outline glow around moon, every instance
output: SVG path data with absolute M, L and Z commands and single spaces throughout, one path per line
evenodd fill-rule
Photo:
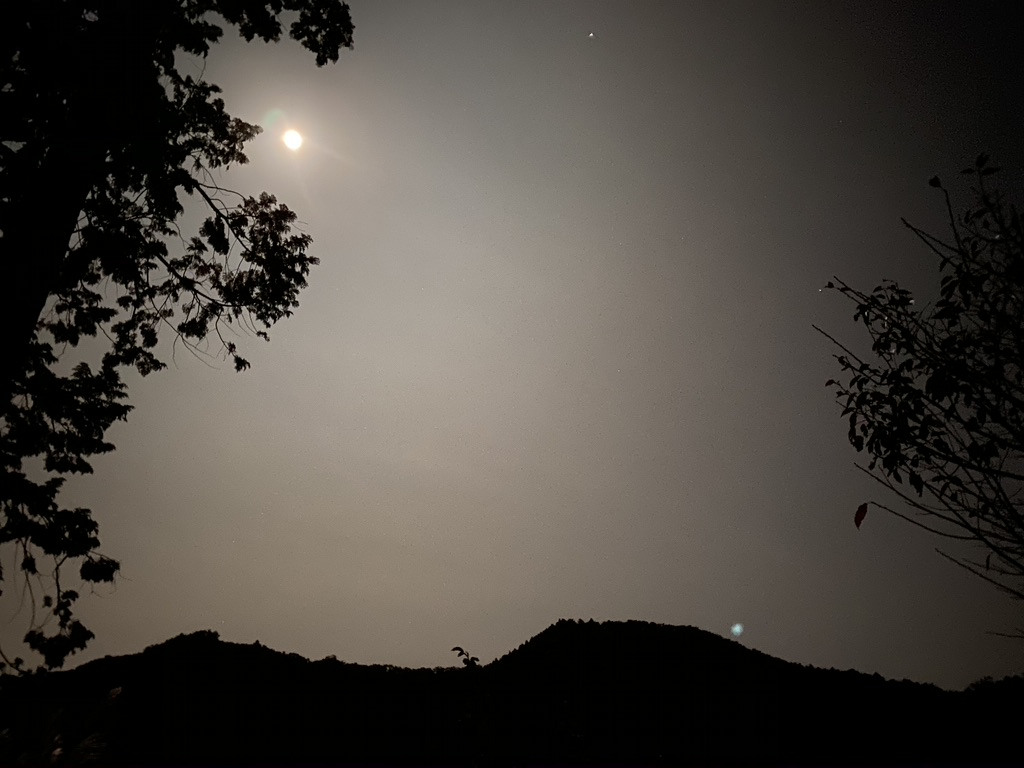
M 283 142 L 290 150 L 295 151 L 301 147 L 303 143 L 303 137 L 299 132 L 293 129 L 289 129 L 283 134 L 282 139 Z

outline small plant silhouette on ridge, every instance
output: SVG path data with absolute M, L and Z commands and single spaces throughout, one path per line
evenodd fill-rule
M 479 658 L 474 656 L 470 656 L 470 654 L 460 647 L 457 646 L 452 648 L 452 652 L 457 652 L 459 657 L 461 657 L 463 665 L 469 668 L 474 668 L 479 666 Z

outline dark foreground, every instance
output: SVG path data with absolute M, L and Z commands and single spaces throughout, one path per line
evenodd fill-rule
M 560 622 L 502 658 L 482 668 L 408 669 L 310 660 L 266 648 L 221 642 L 213 631 L 180 636 L 136 655 L 99 659 L 72 671 L 5 680 L 0 690 L 0 763 L 196 763 L 693 764 L 980 764 L 1020 764 L 1023 759 L 1024 678 L 1018 677 L 957 692 L 848 671 L 824 670 L 785 662 L 698 629 L 633 622 Z

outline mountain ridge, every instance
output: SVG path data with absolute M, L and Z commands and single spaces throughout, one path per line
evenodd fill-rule
M 877 761 L 998 762 L 1017 757 L 1014 722 L 1024 678 L 1012 678 L 959 692 L 847 670 L 827 670 L 784 661 L 698 628 L 637 622 L 588 622 L 562 619 L 485 666 L 411 669 L 386 665 L 359 665 L 328 658 L 315 661 L 262 646 L 225 642 L 212 630 L 180 635 L 135 654 L 93 660 L 73 670 L 3 680 L 0 689 L 0 762 L 129 762 L 441 762 L 454 763 L 583 762 L 681 763 Z M 973 733 L 991 733 L 981 745 Z

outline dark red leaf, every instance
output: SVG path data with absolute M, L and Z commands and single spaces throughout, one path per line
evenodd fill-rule
M 859 506 L 856 512 L 854 520 L 856 527 L 859 529 L 866 515 L 868 507 L 868 503 L 864 503 Z

